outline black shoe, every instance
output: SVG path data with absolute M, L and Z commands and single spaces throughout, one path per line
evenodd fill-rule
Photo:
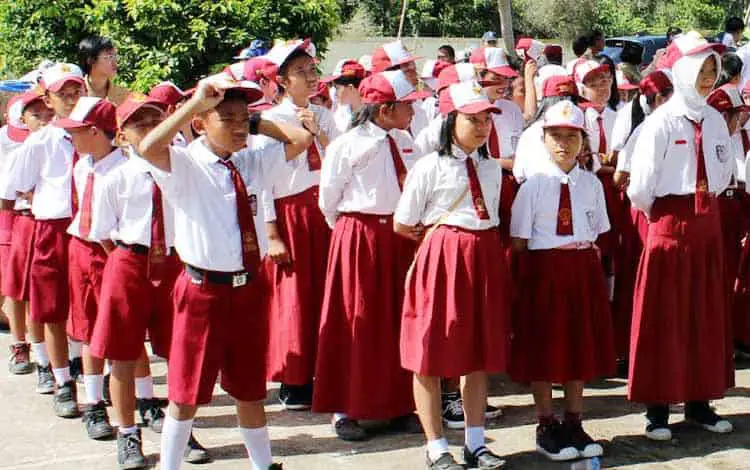
M 564 431 L 563 427 L 559 421 L 556 420 L 550 423 L 538 426 L 536 432 L 536 445 L 537 451 L 553 461 L 565 461 L 577 459 L 580 455 L 578 451 L 569 440 Z
M 733 431 L 733 425 L 727 420 L 716 414 L 707 401 L 700 401 L 698 402 L 687 402 L 685 405 L 685 419 L 696 424 L 709 431 L 716 433 L 728 433 Z
M 111 400 L 110 385 L 110 374 L 106 374 L 103 378 L 103 400 L 106 406 L 111 406 L 112 404 Z
M 563 425 L 569 441 L 579 452 L 582 458 L 588 458 L 599 457 L 603 455 L 603 447 L 595 441 L 584 430 L 580 421 L 565 421 Z
M 452 400 L 448 400 L 444 399 L 442 402 L 442 421 L 445 426 L 450 429 L 465 429 L 465 420 L 463 406 L 463 402 L 460 396 Z
M 367 432 L 359 425 L 358 421 L 348 418 L 343 418 L 338 420 L 334 424 L 334 430 L 338 438 L 347 441 L 362 441 L 367 439 Z
M 436 461 L 432 462 L 430 458 L 431 457 L 427 456 L 426 462 L 426 470 L 463 470 L 464 466 L 457 463 L 454 458 L 451 454 L 446 452 L 439 457 Z
M 78 383 L 82 383 L 83 377 L 83 371 L 82 358 L 78 357 L 69 360 L 69 366 L 71 378 Z
M 672 433 L 668 422 L 669 420 L 669 405 L 654 405 L 647 408 L 646 417 L 648 421 L 646 428 L 646 437 L 651 440 L 660 441 L 668 441 L 672 439 Z
M 79 416 L 79 411 L 77 403 L 77 390 L 75 381 L 71 380 L 61 386 L 57 386 L 53 398 L 53 406 L 56 416 L 63 418 L 75 418 Z
M 53 374 L 51 370 L 51 365 L 48 365 L 45 367 L 37 365 L 37 379 L 36 392 L 40 394 L 49 394 L 54 393 L 55 389 L 55 382 Z
M 283 470 L 282 464 L 276 463 L 272 463 L 268 468 L 268 470 Z
M 161 433 L 165 417 L 164 411 L 158 406 L 159 404 L 157 399 L 152 398 L 150 399 L 137 399 L 136 404 L 143 423 L 146 426 L 151 428 L 155 433 Z
M 190 438 L 186 447 L 183 460 L 187 463 L 196 464 L 209 463 L 212 459 L 208 452 L 195 438 L 191 432 Z
M 118 465 L 121 470 L 132 470 L 146 468 L 148 463 L 142 451 L 141 431 L 139 429 L 134 432 L 124 435 L 118 433 L 117 438 L 117 453 Z
M 30 345 L 27 343 L 22 343 L 18 344 L 10 345 L 10 355 L 8 364 L 9 372 L 15 375 L 24 375 L 32 373 L 33 370 L 30 358 Z
M 90 439 L 99 440 L 108 439 L 114 435 L 114 429 L 110 424 L 106 409 L 106 406 L 102 400 L 98 404 L 88 405 L 84 408 L 83 415 L 83 422 Z
M 279 400 L 285 410 L 292 411 L 302 411 L 311 409 L 312 405 L 312 397 L 313 395 L 312 384 L 302 385 L 303 386 L 282 384 L 279 391 Z
M 623 379 L 628 379 L 629 373 L 629 361 L 626 359 L 618 359 L 616 367 L 616 377 Z
M 469 468 L 476 468 L 480 470 L 495 470 L 503 468 L 506 464 L 506 461 L 490 451 L 487 447 L 483 446 L 472 452 L 466 447 L 464 447 L 464 458 L 466 463 Z
M 389 424 L 390 430 L 395 432 L 409 434 L 420 434 L 424 431 L 418 417 L 413 413 L 411 413 L 392 419 Z

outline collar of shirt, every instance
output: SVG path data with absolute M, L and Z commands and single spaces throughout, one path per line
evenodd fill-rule
M 120 148 L 115 148 L 114 150 L 98 161 L 94 161 L 92 157 L 88 155 L 85 160 L 88 164 L 89 168 L 92 168 L 95 173 L 106 173 L 125 156 Z
M 287 112 L 290 112 L 296 115 L 296 111 L 300 109 L 310 109 L 310 102 L 307 107 L 300 107 L 294 104 L 290 97 L 286 97 L 281 100 L 278 106 L 280 108 Z
M 549 165 L 550 173 L 559 177 L 561 182 L 568 183 L 573 186 L 575 186 L 581 175 L 583 170 L 577 165 L 576 165 L 566 174 L 558 165 L 553 162 L 550 162 L 553 164 Z
M 452 146 L 452 155 L 459 161 L 463 162 L 470 157 L 474 159 L 475 163 L 478 161 L 478 154 L 476 150 L 470 154 L 468 154 L 464 151 L 457 145 L 454 143 Z
M 365 134 L 370 136 L 378 140 L 385 139 L 388 134 L 388 132 L 374 123 L 369 121 L 362 126 Z
M 678 94 L 674 94 L 663 106 L 670 114 L 677 116 L 683 116 L 693 120 L 697 120 L 702 121 L 704 117 L 703 108 L 698 113 L 688 107 L 684 100 Z
M 201 162 L 208 164 L 214 163 L 218 163 L 221 159 L 209 149 L 205 142 L 205 137 L 202 137 L 192 142 L 189 146 L 189 152 L 192 157 Z

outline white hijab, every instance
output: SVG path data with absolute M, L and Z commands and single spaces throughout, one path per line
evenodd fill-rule
M 714 51 L 706 51 L 701 53 L 682 57 L 674 63 L 672 69 L 674 92 L 673 98 L 682 102 L 687 111 L 687 116 L 691 119 L 698 121 L 702 120 L 703 116 L 703 111 L 707 105 L 706 101 L 706 97 L 701 96 L 696 87 L 696 81 L 704 63 L 709 57 L 713 57 L 716 62 L 716 72 L 717 80 L 721 70 L 721 60 L 719 55 Z

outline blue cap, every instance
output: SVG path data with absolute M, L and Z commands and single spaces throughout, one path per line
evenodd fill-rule
M 482 39 L 484 41 L 495 41 L 498 39 L 496 33 L 493 31 L 488 31 L 483 34 Z
M 264 41 L 260 39 L 256 39 L 251 42 L 250 46 L 242 50 L 238 55 L 233 58 L 236 60 L 246 60 L 255 57 L 261 56 L 266 54 L 269 49 L 265 45 Z

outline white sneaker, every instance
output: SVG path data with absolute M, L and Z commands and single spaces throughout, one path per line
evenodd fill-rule
M 672 439 L 672 433 L 670 427 L 652 427 L 652 425 L 648 425 L 646 429 L 646 437 L 651 440 L 658 441 L 668 441 Z

